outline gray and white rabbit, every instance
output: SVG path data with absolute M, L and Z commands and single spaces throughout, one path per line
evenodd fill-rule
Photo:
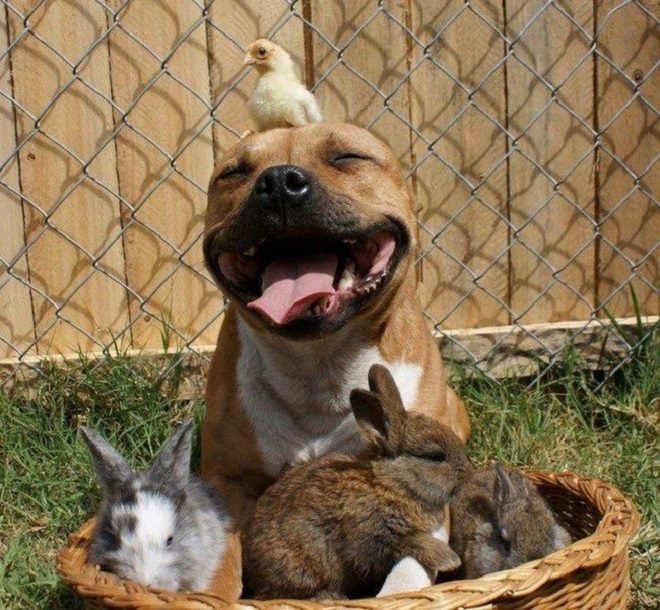
M 188 419 L 180 426 L 163 446 L 152 467 L 142 473 L 133 471 L 124 457 L 99 434 L 85 426 L 81 427 L 82 435 L 90 450 L 98 481 L 105 494 L 96 516 L 96 528 L 90 551 L 90 561 L 124 579 L 163 589 L 174 590 L 205 591 L 211 583 L 224 550 L 229 520 L 221 499 L 211 487 L 190 473 L 192 420 Z
M 261 599 L 282 597 L 332 599 L 375 594 L 396 562 L 411 558 L 433 574 L 456 569 L 461 562 L 438 533 L 444 524 L 449 499 L 456 483 L 472 466 L 461 441 L 449 428 L 424 415 L 406 412 L 393 378 L 384 366 L 374 365 L 368 374 L 370 391 L 354 390 L 350 397 L 351 406 L 361 432 L 371 451 L 370 459 L 363 460 L 341 455 L 330 455 L 313 462 L 294 466 L 266 491 L 258 501 L 244 536 L 243 572 L 246 596 Z
M 569 545 L 572 537 L 559 525 L 537 489 L 532 482 L 516 471 L 507 471 L 497 462 L 494 467 L 477 471 L 458 486 L 451 502 L 451 529 L 450 544 L 463 561 L 459 572 L 466 578 L 477 578 L 487 573 L 514 568 L 519 565 L 545 556 Z

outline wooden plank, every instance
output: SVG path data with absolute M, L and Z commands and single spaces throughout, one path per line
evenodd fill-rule
M 422 44 L 413 48 L 411 65 L 416 68 L 411 78 L 411 113 L 414 130 L 412 147 L 415 163 L 419 165 L 415 175 L 417 194 L 421 208 L 423 264 L 423 279 L 420 289 L 424 308 L 444 329 L 504 324 L 509 321 L 505 305 L 507 301 L 508 246 L 507 211 L 506 138 L 501 126 L 505 126 L 505 86 L 502 59 L 504 51 L 502 42 L 496 31 L 475 13 L 471 4 L 456 0 L 440 3 L 432 0 L 411 2 L 411 21 L 413 31 Z M 479 2 L 476 10 L 498 29 L 503 30 L 504 16 L 501 2 Z
M 587 318 L 593 310 L 595 299 L 594 271 L 595 251 L 595 168 L 594 139 L 590 131 L 594 124 L 593 99 L 593 63 L 588 36 L 593 34 L 593 8 L 590 2 L 562 3 L 562 7 L 584 31 L 586 36 L 554 5 L 547 6 L 541 13 L 545 0 L 506 0 L 507 38 L 514 43 L 513 56 L 507 60 L 508 121 L 510 134 L 516 139 L 509 161 L 510 215 L 513 228 L 511 251 L 511 300 L 516 319 L 528 323 Z
M 313 30 L 311 35 L 314 66 L 315 94 L 326 120 L 350 122 L 369 129 L 388 143 L 393 149 L 406 171 L 411 168 L 410 143 L 409 85 L 406 78 L 409 64 L 409 47 L 405 31 L 400 24 L 405 24 L 409 17 L 406 3 L 388 1 L 381 4 L 368 0 L 360 0 L 348 3 L 336 0 L 327 2 L 311 2 Z
M 206 187 L 212 171 L 212 135 L 209 120 L 209 80 L 206 43 L 206 26 L 201 8 L 193 2 L 171 4 L 155 0 L 127 4 L 120 13 L 121 28 L 115 28 L 109 37 L 112 85 L 116 103 L 121 110 L 115 117 L 117 124 L 125 124 L 116 138 L 120 192 L 126 203 L 122 210 L 125 237 L 127 279 L 131 290 L 130 309 L 133 347 L 152 348 L 164 343 L 179 345 L 196 336 L 198 342 L 210 342 L 217 334 L 216 316 L 223 306 L 218 291 L 204 275 L 201 238 L 206 201 Z M 116 10 L 125 5 L 118 0 L 109 3 Z
M 644 12 L 636 2 L 623 5 L 620 1 L 606 0 L 595 3 L 598 29 L 597 49 L 602 56 L 597 58 L 598 125 L 603 132 L 598 160 L 598 172 L 601 231 L 598 296 L 600 307 L 616 315 L 635 315 L 630 289 L 635 291 L 642 313 L 652 314 L 660 312 L 660 264 L 657 247 L 660 230 L 660 216 L 657 199 L 660 188 L 660 164 L 657 160 L 660 144 L 657 109 L 660 102 L 660 73 L 656 65 L 660 53 L 657 20 L 660 16 L 658 4 L 649 0 L 640 2 L 655 18 Z
M 26 34 L 23 21 L 13 11 L 8 12 L 11 40 L 20 39 L 11 54 L 15 99 L 24 110 L 17 110 L 17 128 L 20 151 L 21 180 L 25 199 L 26 238 L 29 245 L 28 259 L 40 353 L 93 349 L 119 335 L 126 325 L 126 293 L 120 283 L 124 276 L 123 259 L 118 208 L 115 146 L 106 143 L 113 130 L 107 46 L 103 43 L 93 46 L 106 30 L 106 12 L 97 2 L 83 6 L 74 0 L 46 1 L 18 0 L 11 5 L 26 15 L 30 33 Z M 73 65 L 77 65 L 78 80 L 73 80 Z
M 243 132 L 254 127 L 246 103 L 254 87 L 257 76 L 255 71 L 244 69 L 245 48 L 257 38 L 269 38 L 289 51 L 302 76 L 304 67 L 305 57 L 300 3 L 292 8 L 285 3 L 266 0 L 244 0 L 233 2 L 209 2 L 209 24 L 207 28 L 211 90 L 211 98 L 216 107 L 215 114 L 216 121 L 213 130 L 215 158 L 221 157 L 228 148 L 235 143 Z
M 3 223 L 2 238 L 0 242 L 0 359 L 36 353 L 36 349 L 26 350 L 35 338 L 30 290 L 24 282 L 29 282 L 26 256 L 21 253 L 25 247 L 24 222 L 21 198 L 15 193 L 20 192 L 18 159 L 14 152 L 16 145 L 14 115 L 12 104 L 11 67 L 8 50 L 9 38 L 6 7 L 1 7 L 0 12 L 0 61 L 0 152 L 0 164 L 5 166 L 0 172 L 0 217 Z M 7 272 L 11 265 L 11 273 Z
M 535 376 L 552 363 L 563 363 L 568 358 L 578 358 L 581 367 L 598 371 L 629 358 L 631 347 L 619 330 L 631 336 L 636 336 L 640 322 L 649 332 L 658 324 L 659 316 L 647 316 L 640 318 L 622 318 L 617 320 L 618 329 L 608 320 L 576 321 L 460 330 L 435 333 L 443 358 L 457 364 L 473 366 L 495 377 Z

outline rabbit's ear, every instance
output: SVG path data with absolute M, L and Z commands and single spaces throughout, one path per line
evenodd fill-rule
M 359 427 L 369 444 L 383 450 L 387 444 L 388 426 L 384 410 L 379 396 L 372 392 L 360 389 L 354 389 L 350 395 L 350 404 Z
M 85 426 L 80 427 L 81 434 L 90 451 L 97 479 L 99 484 L 109 496 L 116 495 L 124 484 L 133 477 L 133 472 L 124 457 L 103 437 L 93 430 Z
M 496 504 L 500 507 L 515 502 L 526 499 L 529 495 L 529 490 L 522 475 L 517 472 L 507 472 L 499 463 L 495 463 L 495 468 L 497 475 L 495 480 L 494 491 Z
M 381 396 L 384 402 L 392 404 L 394 408 L 405 413 L 405 409 L 402 402 L 399 390 L 389 370 L 383 365 L 375 364 L 371 366 L 368 376 L 369 387 L 371 391 Z
M 376 364 L 369 369 L 368 379 L 370 390 L 379 396 L 381 401 L 382 408 L 385 412 L 390 438 L 394 432 L 402 436 L 407 413 L 403 404 L 399 390 L 389 370 L 384 366 Z
M 194 420 L 191 418 L 184 421 L 163 446 L 149 472 L 150 478 L 161 481 L 170 481 L 177 485 L 186 485 L 190 477 L 190 470 L 192 439 L 192 433 Z
M 357 422 L 363 434 L 369 443 L 387 454 L 393 454 L 397 452 L 400 446 L 407 414 L 401 400 L 398 389 L 388 369 L 380 364 L 371 366 L 368 377 L 370 391 L 355 388 L 350 395 L 350 403 Z

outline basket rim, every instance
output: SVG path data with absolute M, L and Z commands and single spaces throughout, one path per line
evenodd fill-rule
M 434 610 L 482 606 L 504 597 L 509 600 L 529 595 L 543 585 L 559 580 L 580 569 L 595 569 L 627 550 L 627 544 L 639 527 L 641 519 L 640 514 L 633 502 L 612 485 L 599 479 L 585 477 L 570 471 L 554 472 L 520 468 L 522 472 L 536 484 L 555 486 L 589 499 L 602 515 L 593 533 L 552 554 L 509 570 L 490 573 L 477 579 L 457 580 L 439 584 L 417 591 L 401 593 L 385 597 L 335 601 L 319 601 L 278 599 L 263 601 L 242 599 L 237 603 L 243 608 L 265 608 L 272 609 L 296 608 L 306 610 L 376 608 L 406 603 L 417 608 L 432 603 Z M 106 573 L 84 561 L 91 538 L 95 521 L 93 516 L 68 538 L 67 546 L 57 554 L 57 570 L 64 582 L 73 588 L 79 596 L 113 608 L 140 607 L 164 607 L 198 609 L 238 607 L 236 603 L 230 603 L 213 594 L 163 591 L 122 580 L 114 574 Z

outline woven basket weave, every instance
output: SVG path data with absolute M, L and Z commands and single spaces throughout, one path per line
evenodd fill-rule
M 448 582 L 415 592 L 384 598 L 322 603 L 307 601 L 241 601 L 240 605 L 245 609 L 282 610 L 289 607 L 304 610 L 340 609 L 344 608 L 377 610 L 402 609 L 406 610 L 511 609 L 545 610 L 573 608 L 583 610 L 600 610 L 626 608 L 630 589 L 628 542 L 639 526 L 640 516 L 633 504 L 615 488 L 599 480 L 587 479 L 571 473 L 556 474 L 539 471 L 525 471 L 526 475 L 536 484 L 555 513 L 559 522 L 570 532 L 575 542 L 570 546 L 547 557 L 510 570 L 487 575 L 479 579 Z M 224 601 L 211 595 L 161 592 L 124 581 L 89 564 L 87 560 L 94 521 L 87 521 L 78 532 L 70 536 L 68 546 L 58 554 L 57 568 L 64 581 L 73 587 L 84 600 L 87 608 L 167 608 L 173 610 L 204 610 L 228 607 Z

